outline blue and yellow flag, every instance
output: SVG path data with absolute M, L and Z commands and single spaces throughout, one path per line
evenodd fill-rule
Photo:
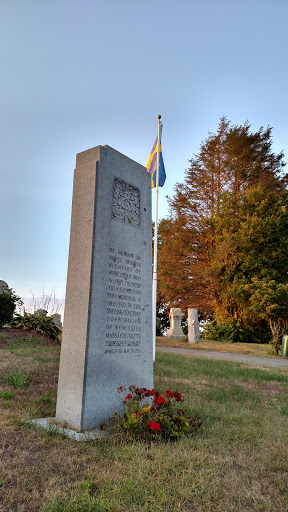
M 151 188 L 155 188 L 156 186 L 157 161 L 157 147 L 158 137 L 156 137 L 156 139 L 152 149 L 146 166 L 147 170 L 148 173 L 151 174 Z M 159 181 L 158 186 L 161 187 L 165 184 L 166 176 L 164 164 L 162 153 L 162 147 L 160 142 L 159 161 Z

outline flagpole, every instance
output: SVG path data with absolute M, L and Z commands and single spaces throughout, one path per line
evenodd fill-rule
M 159 182 L 159 166 L 160 150 L 162 125 L 161 120 L 161 115 L 158 115 L 158 129 L 157 152 L 157 167 L 156 176 L 155 199 L 155 218 L 154 241 L 154 249 L 153 272 L 152 299 L 152 317 L 153 339 L 153 361 L 155 361 L 156 353 L 156 317 L 157 295 L 157 251 L 158 229 L 158 204 Z

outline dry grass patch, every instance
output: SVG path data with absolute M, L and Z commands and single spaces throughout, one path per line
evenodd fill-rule
M 15 345 L 20 344 L 24 342 L 41 343 L 42 346 L 46 345 L 55 346 L 59 345 L 58 342 L 42 334 L 32 331 L 25 329 L 18 329 L 0 328 L 0 347 L 7 347 L 7 345 Z
M 178 339 L 173 339 L 166 336 L 156 337 L 157 346 L 162 347 L 184 348 L 192 350 L 209 350 L 219 352 L 236 353 L 261 356 L 266 357 L 277 357 L 273 352 L 270 345 L 265 344 L 245 343 L 233 343 L 228 341 L 222 342 L 215 341 L 211 340 L 201 339 L 199 343 L 195 344 L 191 344 L 186 341 Z
M 288 387 L 279 382 L 275 382 L 271 381 L 267 382 L 257 382 L 253 381 L 245 382 L 236 379 L 234 382 L 235 385 L 240 385 L 244 388 L 248 390 L 255 390 L 260 391 L 266 393 L 283 395 L 287 397 L 288 395 Z M 231 386 L 231 381 L 222 379 L 221 381 L 221 385 Z
M 12 351 L 7 347 L 0 349 L 11 371 L 17 371 L 22 357 L 30 373 L 30 383 L 24 388 L 13 388 L 0 381 L 0 391 L 11 391 L 13 395 L 8 406 L 3 404 L 10 401 L 0 397 L 0 474 L 1 512 L 130 512 L 175 512 L 224 512 L 276 512 L 287 510 L 288 431 L 287 427 L 288 411 L 285 393 L 288 389 L 288 377 L 285 371 L 252 369 L 226 361 L 211 361 L 164 353 L 158 354 L 155 369 L 155 387 L 163 392 L 168 388 L 182 392 L 186 401 L 182 404 L 203 421 L 200 431 L 175 443 L 157 444 L 132 441 L 120 436 L 113 436 L 97 442 L 78 443 L 55 434 L 37 430 L 24 423 L 27 419 L 54 415 L 58 373 L 59 347 L 39 346 L 28 341 Z

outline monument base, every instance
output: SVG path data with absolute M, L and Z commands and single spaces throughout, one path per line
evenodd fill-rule
M 61 426 L 61 425 L 55 422 L 55 418 L 51 417 L 46 417 L 48 418 L 44 418 L 29 420 L 27 423 L 38 428 L 41 428 L 47 431 L 64 436 L 77 441 L 86 441 L 98 439 L 102 439 L 112 434 L 112 429 L 107 428 L 102 430 L 98 429 L 92 429 L 88 431 L 84 432 L 79 432 L 68 427 Z

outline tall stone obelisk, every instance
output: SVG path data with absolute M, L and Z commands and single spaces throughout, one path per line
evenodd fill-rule
M 70 242 L 64 322 L 59 375 L 56 420 L 80 431 L 97 427 L 100 422 L 105 422 L 119 406 L 118 386 L 134 386 L 153 388 L 152 318 L 151 266 L 152 260 L 151 245 L 151 178 L 144 167 L 108 146 L 98 146 L 77 155 L 74 179 Z

